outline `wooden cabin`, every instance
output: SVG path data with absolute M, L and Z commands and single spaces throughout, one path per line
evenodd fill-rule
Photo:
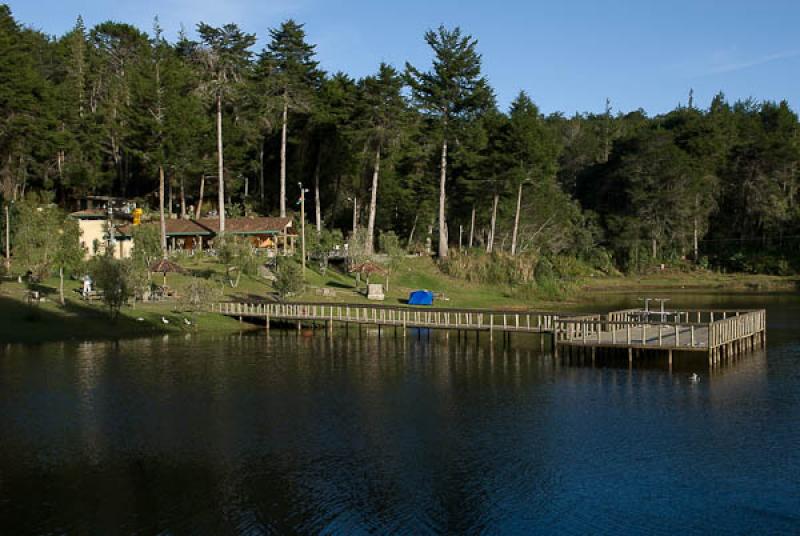
M 293 232 L 291 219 L 275 217 L 240 217 L 226 219 L 225 235 L 239 236 L 247 238 L 253 247 L 270 256 L 291 255 L 295 252 L 297 235 Z M 165 221 L 168 249 L 173 250 L 199 251 L 214 248 L 214 240 L 219 234 L 219 218 L 201 218 L 199 219 L 169 219 Z M 126 225 L 116 230 L 121 238 L 132 239 L 134 225 Z M 156 220 L 141 225 L 157 226 L 161 224 Z

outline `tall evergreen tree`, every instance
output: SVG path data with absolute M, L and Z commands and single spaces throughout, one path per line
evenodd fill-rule
M 557 170 L 557 161 L 559 150 L 551 129 L 547 126 L 537 107 L 524 91 L 521 91 L 512 103 L 509 114 L 510 121 L 508 155 L 512 163 L 512 182 L 516 187 L 516 204 L 511 247 L 511 255 L 517 252 L 520 216 L 522 204 L 523 186 L 527 183 L 553 178 Z
M 402 94 L 403 80 L 399 73 L 390 65 L 382 63 L 377 74 L 364 79 L 361 84 L 363 107 L 362 125 L 373 154 L 372 175 L 368 216 L 366 244 L 367 255 L 372 253 L 375 240 L 375 229 L 381 161 L 386 151 L 394 145 L 402 133 L 402 128 L 407 122 L 407 105 Z
M 288 124 L 290 110 L 309 111 L 314 90 L 318 86 L 320 75 L 317 68 L 318 64 L 314 59 L 316 46 L 306 42 L 306 36 L 303 25 L 289 19 L 276 28 L 270 30 L 271 40 L 260 56 L 261 69 L 269 78 L 269 83 L 275 90 L 281 101 L 280 191 L 280 217 L 286 217 L 286 188 Z
M 201 62 L 204 68 L 206 77 L 204 88 L 206 93 L 214 99 L 216 113 L 216 121 L 218 192 L 219 229 L 222 234 L 225 230 L 225 192 L 223 146 L 223 102 L 235 91 L 242 80 L 244 71 L 250 68 L 251 48 L 255 42 L 255 35 L 243 32 L 236 24 L 227 24 L 219 28 L 200 22 L 198 29 L 202 44 L 196 48 L 196 56 Z
M 439 231 L 438 253 L 441 258 L 448 257 L 448 236 L 446 212 L 447 196 L 446 192 L 447 182 L 448 144 L 462 122 L 473 119 L 485 110 L 492 101 L 492 94 L 487 82 L 481 73 L 481 57 L 477 50 L 477 41 L 468 35 L 463 35 L 459 27 L 449 31 L 442 25 L 435 31 L 431 30 L 425 33 L 425 40 L 434 52 L 433 68 L 425 73 L 406 63 L 407 81 L 411 88 L 414 101 L 433 122 L 441 138 L 438 217 Z

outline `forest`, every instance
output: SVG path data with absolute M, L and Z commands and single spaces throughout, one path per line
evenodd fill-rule
M 299 216 L 299 190 L 306 189 L 307 229 L 351 231 L 363 227 L 370 252 L 381 233 L 393 232 L 409 252 L 430 250 L 442 260 L 463 251 L 545 259 L 571 257 L 599 269 L 637 273 L 665 264 L 772 274 L 795 274 L 800 266 L 800 215 L 796 201 L 800 156 L 797 115 L 787 103 L 754 100 L 728 102 L 721 91 L 710 103 L 695 103 L 689 87 L 682 103 L 665 115 L 614 111 L 612 94 L 603 114 L 543 114 L 529 94 L 537 88 L 521 88 L 508 109 L 501 109 L 482 69 L 479 40 L 458 28 L 438 27 L 421 36 L 431 49 L 431 65 L 376 65 L 374 74 L 356 80 L 344 72 L 325 72 L 302 24 L 289 19 L 265 30 L 266 47 L 256 50 L 256 37 L 233 24 L 216 27 L 200 22 L 192 39 L 185 30 L 171 43 L 155 19 L 149 31 L 111 20 L 87 29 L 80 16 L 69 33 L 52 37 L 15 20 L 8 6 L 0 6 L 0 196 L 7 205 L 34 195 L 73 211 L 87 194 L 133 198 L 156 211 L 161 180 L 170 214 L 193 217 L 223 208 L 221 218 L 252 214 Z

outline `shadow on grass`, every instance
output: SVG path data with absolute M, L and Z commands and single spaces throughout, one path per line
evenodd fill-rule
M 210 269 L 187 269 L 188 275 L 204 279 L 212 279 L 220 273 Z
M 272 293 L 257 294 L 253 293 L 243 292 L 238 293 L 234 293 L 227 296 L 234 299 L 231 301 L 240 301 L 249 303 L 258 302 L 277 302 L 278 300 L 276 295 Z
M 64 307 L 56 307 L 53 303 L 28 305 L 18 300 L 6 297 L 0 297 L 0 318 L 4 318 L 0 325 L 0 341 L 7 343 L 16 342 L 30 343 L 65 340 L 112 339 L 158 334 L 164 331 L 161 327 L 148 322 L 140 322 L 132 318 L 121 315 L 113 320 L 108 312 L 100 308 L 82 304 L 74 301 L 68 301 Z
M 327 287 L 345 289 L 353 289 L 356 288 L 352 285 L 348 285 L 348 284 L 333 280 L 330 280 L 325 283 L 326 288 Z

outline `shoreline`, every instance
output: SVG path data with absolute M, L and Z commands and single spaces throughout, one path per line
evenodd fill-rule
M 0 314 L 5 320 L 0 326 L 0 344 L 29 344 L 68 341 L 103 341 L 155 336 L 168 334 L 233 333 L 260 327 L 214 313 L 204 312 L 180 312 L 175 310 L 175 303 L 142 304 L 123 308 L 116 320 L 111 319 L 102 304 L 87 304 L 75 296 L 68 295 L 66 306 L 60 306 L 52 293 L 44 303 L 30 305 L 24 302 L 24 286 L 17 283 L 4 283 L 0 288 Z M 800 289 L 800 279 L 796 277 L 764 276 L 753 276 L 745 274 L 675 274 L 667 277 L 663 274 L 632 277 L 607 277 L 583 280 L 573 295 L 560 300 L 528 300 L 508 298 L 507 289 L 494 288 L 498 295 L 497 303 L 465 303 L 465 299 L 451 300 L 444 304 L 437 304 L 439 308 L 464 308 L 508 310 L 527 308 L 565 309 L 585 308 L 609 296 L 639 292 L 659 292 L 671 294 L 700 294 L 772 295 L 789 294 Z M 302 302 L 372 304 L 387 303 L 396 298 L 387 296 L 387 302 L 352 301 L 351 296 L 342 295 L 340 300 L 321 300 L 309 292 L 290 301 Z M 225 296 L 222 301 L 236 301 L 237 296 Z

